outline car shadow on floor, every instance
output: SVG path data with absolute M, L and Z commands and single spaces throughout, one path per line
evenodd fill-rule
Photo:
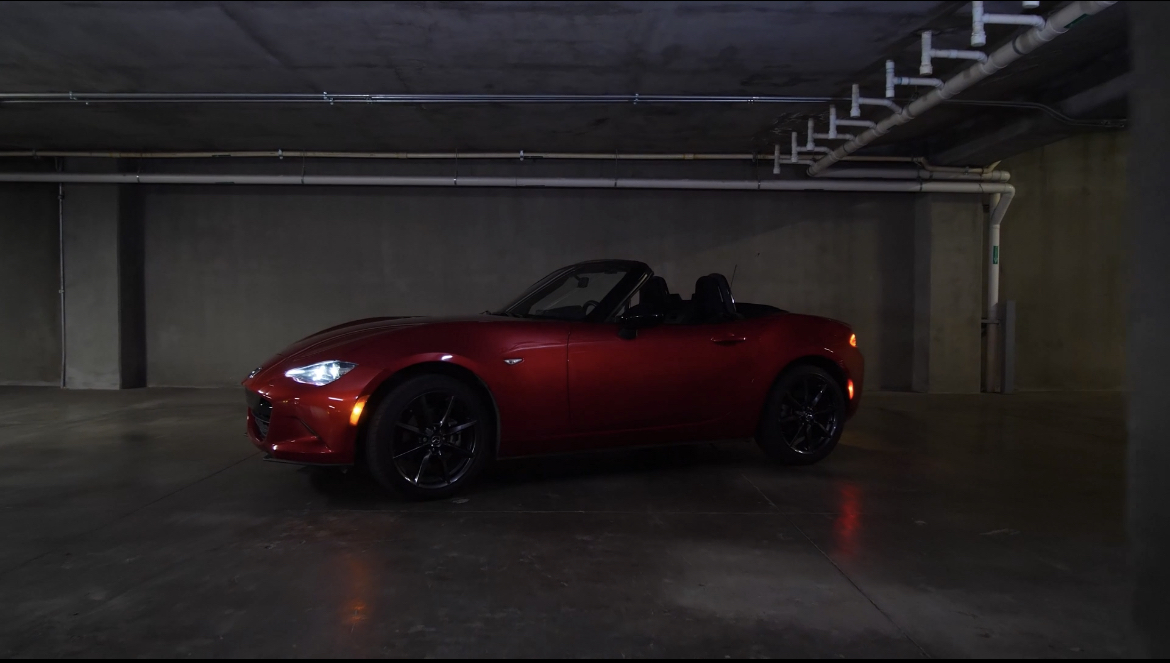
M 517 490 L 552 482 L 570 482 L 600 478 L 610 479 L 643 474 L 647 479 L 673 473 L 686 473 L 698 468 L 703 471 L 754 466 L 767 461 L 752 441 L 745 440 L 631 449 L 612 450 L 499 460 L 490 465 L 474 483 L 454 498 Z M 312 488 L 329 499 L 331 507 L 360 509 L 384 507 L 391 504 L 405 504 L 409 502 L 396 494 L 383 488 L 364 469 L 358 468 L 345 472 L 313 467 L 304 467 L 299 471 L 308 475 Z

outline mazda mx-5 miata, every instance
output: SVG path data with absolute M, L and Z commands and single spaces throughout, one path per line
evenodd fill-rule
M 839 441 L 845 421 L 857 410 L 862 388 L 863 360 L 851 327 L 831 319 L 790 313 L 771 306 L 734 302 L 726 277 L 715 273 L 697 279 L 691 299 L 680 298 L 643 262 L 599 259 L 553 271 L 501 310 L 472 316 L 444 318 L 410 317 L 364 319 L 328 329 L 295 343 L 252 372 L 244 382 L 248 404 L 247 431 L 254 444 L 275 460 L 314 465 L 363 466 L 382 484 L 413 498 L 445 498 L 470 483 L 493 458 L 754 437 L 767 455 L 785 464 L 813 464 L 828 455 Z

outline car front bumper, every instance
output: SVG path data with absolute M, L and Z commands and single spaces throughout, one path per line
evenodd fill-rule
M 246 432 L 251 443 L 274 460 L 315 465 L 350 465 L 354 464 L 357 434 L 362 420 L 350 423 L 355 403 L 366 398 L 364 387 L 372 376 L 363 376 L 360 367 L 333 383 L 320 387 L 299 384 L 283 377 L 273 380 L 252 379 L 244 382 L 247 409 Z

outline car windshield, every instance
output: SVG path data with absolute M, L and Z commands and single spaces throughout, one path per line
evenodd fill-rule
M 557 271 L 536 284 L 517 300 L 502 310 L 500 314 L 521 317 L 535 317 L 574 321 L 596 320 L 603 317 L 630 293 L 643 276 L 644 267 L 637 263 L 611 262 L 600 262 L 577 265 Z

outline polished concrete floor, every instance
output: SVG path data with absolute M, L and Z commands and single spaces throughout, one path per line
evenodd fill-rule
M 1129 655 L 1123 512 L 1125 430 L 1122 398 L 1114 394 L 1029 394 L 1005 397 L 870 394 L 836 452 L 818 467 L 794 469 L 769 465 L 750 442 L 500 463 L 478 486 L 457 500 L 407 504 L 381 492 L 365 479 L 264 462 L 243 437 L 243 405 L 239 390 L 158 390 L 75 392 L 33 388 L 0 389 L 0 656 L 492 656 L 723 657 L 774 656 L 1005 656 L 1092 657 Z

